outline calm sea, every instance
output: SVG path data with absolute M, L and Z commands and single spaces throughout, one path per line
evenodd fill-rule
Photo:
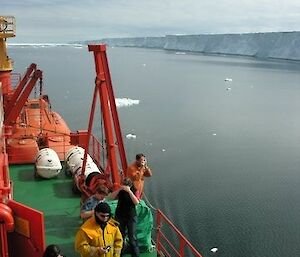
M 267 257 L 300 256 L 300 62 L 258 60 L 250 58 L 221 56 L 211 56 L 132 48 L 109 48 L 108 54 L 116 98 L 127 97 L 141 102 L 137 105 L 120 108 L 119 113 L 124 135 L 135 134 L 137 139 L 125 139 L 128 160 L 133 160 L 135 153 L 145 152 L 155 175 L 146 181 L 146 193 L 152 204 L 164 210 L 168 215 L 200 251 L 205 256 L 240 257 Z M 36 62 L 44 73 L 44 93 L 48 93 L 52 102 L 52 107 L 63 115 L 73 130 L 86 128 L 94 83 L 95 75 L 93 57 L 86 48 L 59 47 L 31 48 L 9 48 L 9 54 L 15 61 L 15 70 L 22 72 L 32 62 Z M 219 252 L 213 253 L 209 250 L 216 246 Z M 94 126 L 100 129 L 100 122 Z

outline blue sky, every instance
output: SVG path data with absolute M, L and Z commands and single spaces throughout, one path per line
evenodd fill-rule
M 17 22 L 17 37 L 8 41 L 14 43 L 52 43 L 96 39 L 111 37 L 162 36 L 168 34 L 239 33 L 251 32 L 294 31 L 300 31 L 300 0 L 294 0 L 208 0 L 111 0 L 12 0 L 1 2 L 1 15 L 14 15 Z

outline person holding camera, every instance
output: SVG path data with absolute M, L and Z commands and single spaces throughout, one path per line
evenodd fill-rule
M 75 240 L 75 250 L 80 253 L 81 257 L 120 257 L 123 243 L 122 235 L 118 227 L 118 223 L 109 217 L 111 217 L 111 210 L 109 205 L 105 202 L 101 202 L 94 208 L 94 216 L 90 218 L 81 226 L 76 235 Z
M 144 187 L 144 177 L 150 177 L 152 176 L 152 172 L 150 168 L 149 168 L 147 164 L 147 160 L 144 154 L 142 153 L 141 153 L 136 155 L 136 160 L 132 164 L 128 166 L 126 174 L 126 176 L 132 180 L 133 184 L 138 192 L 140 197 L 142 196 Z

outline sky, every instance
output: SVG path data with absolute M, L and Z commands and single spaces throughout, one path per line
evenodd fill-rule
M 300 31 L 300 0 L 80 0 L 1 0 L 0 11 L 0 16 L 11 15 L 16 17 L 17 35 L 15 39 L 8 39 L 12 43 L 64 43 L 74 41 L 89 40 L 114 37 L 129 37 L 162 36 L 172 34 L 211 34 L 261 32 Z

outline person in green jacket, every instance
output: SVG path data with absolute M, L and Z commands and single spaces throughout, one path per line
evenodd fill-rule
M 109 205 L 105 202 L 101 202 L 94 208 L 94 216 L 90 218 L 81 226 L 76 235 L 75 240 L 75 250 L 80 253 L 81 257 L 120 257 L 123 243 L 122 235 L 118 227 L 118 223 L 111 218 L 111 210 Z

